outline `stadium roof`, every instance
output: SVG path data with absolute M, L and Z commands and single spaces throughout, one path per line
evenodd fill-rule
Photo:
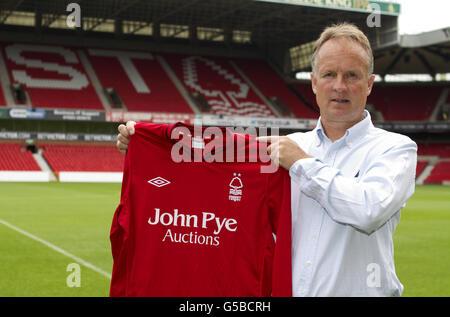
M 263 47 L 270 45 L 283 45 L 283 47 L 290 47 L 314 40 L 326 25 L 334 22 L 345 21 L 352 22 L 363 28 L 369 38 L 376 39 L 377 28 L 369 28 L 366 22 L 368 14 L 372 12 L 371 4 L 377 5 L 383 15 L 383 23 L 391 25 L 396 23 L 400 8 L 398 4 L 377 1 L 303 0 L 95 0 L 73 0 L 80 5 L 83 20 L 89 18 L 89 23 L 83 25 L 83 31 L 92 31 L 106 23 L 113 24 L 117 21 L 135 21 L 134 30 L 136 32 L 149 25 L 173 25 L 190 27 L 194 26 L 219 30 L 215 36 L 220 36 L 231 31 L 251 32 L 252 42 Z M 5 0 L 0 2 L 0 24 L 4 23 L 14 12 L 24 12 L 33 13 L 35 17 L 42 17 L 41 21 L 34 26 L 48 27 L 62 16 L 67 16 L 66 7 L 70 1 L 52 0 Z M 174 35 L 184 32 L 181 27 Z
M 345 21 L 358 25 L 368 36 L 374 49 L 375 63 L 375 73 L 382 75 L 389 74 L 423 74 L 450 73 L 450 67 L 450 28 L 444 29 L 417 35 L 398 36 L 397 20 L 401 10 L 399 4 L 379 1 L 343 0 L 88 0 L 72 0 L 81 6 L 82 27 L 76 30 L 80 35 L 87 34 L 101 37 L 102 32 L 121 33 L 127 36 L 144 35 L 155 37 L 155 32 L 160 32 L 159 42 L 198 39 L 228 47 L 247 45 L 253 45 L 272 59 L 287 73 L 293 74 L 297 71 L 309 71 L 311 50 L 308 43 L 315 40 L 325 27 L 333 23 Z M 36 28 L 43 33 L 66 28 L 67 6 L 72 1 L 50 0 L 2 0 L 0 4 L 0 28 L 8 32 L 10 28 L 21 24 L 13 22 L 15 14 L 20 22 L 24 15 L 28 20 L 23 25 Z M 300 52 L 297 65 L 293 64 L 289 67 L 283 66 L 287 50 L 299 47 L 303 44 L 309 49 Z M 381 13 L 381 25 L 377 27 L 369 27 L 367 22 L 375 4 Z M 291 62 L 295 61 L 291 52 Z
M 450 73 L 450 27 L 429 32 L 413 35 L 404 35 L 400 36 L 397 44 L 375 52 L 375 72 L 381 75 L 392 74 L 429 74 L 433 77 L 438 73 Z

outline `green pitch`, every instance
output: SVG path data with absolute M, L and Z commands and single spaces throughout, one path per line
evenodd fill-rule
M 53 245 L 91 264 L 97 268 L 110 274 L 112 269 L 112 258 L 110 249 L 109 232 L 114 211 L 120 200 L 120 184 L 62 183 L 0 183 L 0 221 L 4 221 Z M 108 296 L 110 281 L 107 277 L 80 264 L 79 279 L 74 275 L 70 276 L 74 271 L 67 271 L 67 267 L 72 263 L 78 263 L 74 259 L 0 223 L 0 296 Z M 73 283 L 79 281 L 79 287 Z
M 408 202 L 402 213 L 401 219 L 394 235 L 395 258 L 397 275 L 405 288 L 403 296 L 450 296 L 450 186 L 428 186 L 416 186 L 416 192 Z
M 0 183 L 0 296 L 108 296 L 112 261 L 109 238 L 109 231 L 114 211 L 120 200 L 120 184 Z M 405 287 L 404 296 L 450 296 L 450 272 L 448 268 L 450 263 L 450 187 L 436 186 L 417 186 L 416 192 L 402 212 L 401 220 L 394 237 L 396 266 L 398 276 Z M 72 263 L 78 263 L 80 270 L 72 269 Z

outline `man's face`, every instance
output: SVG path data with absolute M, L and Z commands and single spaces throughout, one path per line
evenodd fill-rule
M 368 68 L 369 58 L 363 47 L 359 44 L 349 39 L 341 38 L 329 40 L 323 44 L 318 53 L 316 59 L 316 69 L 315 74 L 311 74 L 312 86 L 320 111 L 321 117 L 324 122 L 330 122 L 355 123 L 361 120 L 366 103 L 367 97 L 371 91 L 375 77 L 374 75 L 368 77 Z

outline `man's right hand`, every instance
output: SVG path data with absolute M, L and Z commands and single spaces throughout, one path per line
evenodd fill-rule
M 126 125 L 122 124 L 119 125 L 118 128 L 119 133 L 117 139 L 118 139 L 116 145 L 118 149 L 121 153 L 125 155 L 128 148 L 129 140 L 129 136 L 134 134 L 135 132 L 134 125 L 135 127 L 136 122 L 132 121 L 127 121 Z

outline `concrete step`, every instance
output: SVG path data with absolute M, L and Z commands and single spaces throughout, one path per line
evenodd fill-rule
M 57 179 L 55 175 L 50 167 L 42 155 L 42 149 L 39 149 L 38 153 L 34 153 L 33 156 L 39 166 L 42 170 L 42 171 L 49 172 L 50 181 L 57 181 Z

